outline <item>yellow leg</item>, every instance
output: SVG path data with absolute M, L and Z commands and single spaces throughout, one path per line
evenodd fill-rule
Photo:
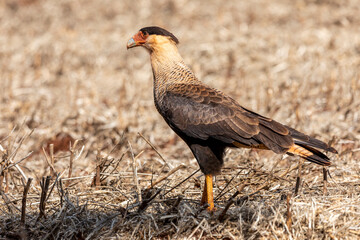
M 201 201 L 201 205 L 203 205 L 207 203 L 207 192 L 206 188 L 207 190 L 207 186 L 206 175 L 205 177 L 205 182 L 203 192 Z
M 209 175 L 205 175 L 205 182 L 203 194 L 202 193 L 201 205 L 207 204 L 209 205 L 207 209 L 209 211 L 214 211 L 216 210 L 214 207 L 213 191 L 213 187 L 212 176 L 211 174 L 207 174 Z

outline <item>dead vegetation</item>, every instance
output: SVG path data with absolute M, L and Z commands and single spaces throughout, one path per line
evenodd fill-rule
M 340 1 L 205 1 L 82 1 L 5 0 L 0 3 L 0 191 L 0 239 L 119 239 L 181 238 L 270 239 L 356 239 L 360 237 L 360 82 L 359 78 L 360 60 L 360 6 L 356 0 Z M 180 50 L 186 61 L 203 81 L 228 93 L 245 106 L 330 143 L 339 151 L 339 155 L 330 155 L 334 164 L 328 170 L 327 183 L 323 179 L 323 169 L 310 163 L 302 164 L 298 195 L 294 194 L 299 162 L 297 158 L 253 150 L 229 150 L 222 173 L 216 179 L 214 189 L 217 212 L 211 216 L 199 203 L 203 176 L 186 145 L 174 135 L 157 113 L 152 101 L 152 77 L 147 53 L 140 50 L 127 52 L 125 47 L 128 39 L 140 28 L 149 25 L 160 25 L 172 31 L 180 40 Z

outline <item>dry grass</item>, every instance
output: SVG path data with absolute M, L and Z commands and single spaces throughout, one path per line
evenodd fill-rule
M 6 0 L 0 2 L 0 156 L 1 160 L 0 192 L 0 238 L 7 239 L 96 239 L 149 238 L 306 239 L 360 239 L 360 79 L 360 6 L 356 0 L 240 1 L 148 1 L 144 0 L 120 1 L 84 1 Z M 292 195 L 297 175 L 298 158 L 277 156 L 269 152 L 229 149 L 222 174 L 217 176 L 214 188 L 218 211 L 212 216 L 198 206 L 204 179 L 191 153 L 161 119 L 152 103 L 152 76 L 147 52 L 139 50 L 126 51 L 126 42 L 138 29 L 149 25 L 161 25 L 172 31 L 181 41 L 180 50 L 185 60 L 203 81 L 228 93 L 245 106 L 326 141 L 330 141 L 340 154 L 330 156 L 333 162 L 325 195 L 323 190 L 322 169 L 308 162 L 302 167 L 303 183 L 299 196 Z M 33 178 L 27 194 L 23 194 L 28 178 Z M 46 190 L 46 177 L 52 175 Z

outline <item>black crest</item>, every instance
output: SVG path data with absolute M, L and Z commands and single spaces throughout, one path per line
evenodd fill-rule
M 146 27 L 139 30 L 144 33 L 148 33 L 150 35 L 159 35 L 166 36 L 170 37 L 177 45 L 179 43 L 178 39 L 171 33 L 168 31 L 162 28 L 156 26 L 152 26 L 150 27 Z

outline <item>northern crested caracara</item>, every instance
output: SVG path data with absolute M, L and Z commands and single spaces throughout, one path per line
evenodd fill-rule
M 210 87 L 201 82 L 184 62 L 178 51 L 177 45 L 179 41 L 173 34 L 162 28 L 153 26 L 143 28 L 128 41 L 127 48 L 142 46 L 149 51 L 154 80 L 154 99 L 156 108 L 175 133 L 182 138 L 189 147 L 197 160 L 200 167 L 205 176 L 205 183 L 201 204 L 208 204 L 208 210 L 214 211 L 212 176 L 218 174 L 223 164 L 224 151 L 228 147 L 241 147 L 271 150 L 279 154 L 287 153 L 291 155 L 297 155 L 307 160 L 320 165 L 327 166 L 331 164 L 328 157 L 316 149 L 338 153 L 335 149 L 323 142 L 302 133 L 292 128 L 279 123 L 271 119 L 260 115 L 243 107 L 230 97 L 220 91 Z

